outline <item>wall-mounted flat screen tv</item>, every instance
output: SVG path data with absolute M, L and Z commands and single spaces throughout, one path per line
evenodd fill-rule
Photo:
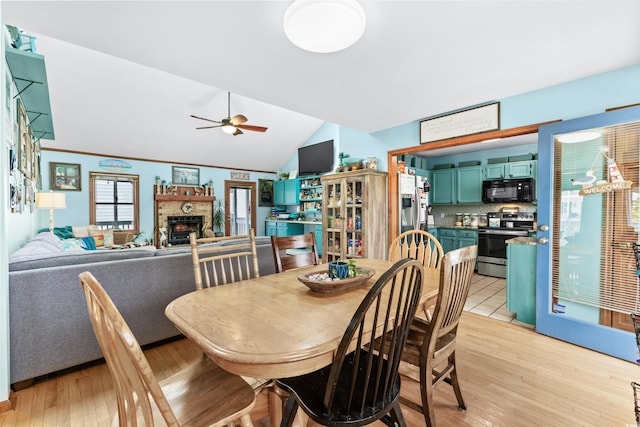
M 298 173 L 300 176 L 304 175 L 325 173 L 333 170 L 334 156 L 334 141 L 332 140 L 322 142 L 298 148 L 298 164 L 299 162 Z

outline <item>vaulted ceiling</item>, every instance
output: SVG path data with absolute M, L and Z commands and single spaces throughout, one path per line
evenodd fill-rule
M 1 1 L 2 20 L 37 35 L 36 46 L 46 60 L 56 139 L 42 144 L 46 147 L 94 153 L 256 170 L 277 171 L 325 121 L 365 132 L 373 132 L 437 114 L 640 63 L 640 1 L 481 1 L 361 1 L 368 22 L 364 35 L 354 46 L 333 54 L 316 54 L 300 50 L 286 39 L 282 24 L 288 1 Z M 218 129 L 194 130 L 207 123 L 188 117 L 193 114 L 218 120 L 227 116 L 227 91 L 231 92 L 231 115 L 244 114 L 250 124 L 269 127 L 266 133 L 247 132 L 238 136 L 226 135 Z

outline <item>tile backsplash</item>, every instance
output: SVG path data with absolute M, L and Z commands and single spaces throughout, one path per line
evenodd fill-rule
M 499 212 L 502 208 L 509 207 L 518 207 L 520 212 L 537 212 L 537 205 L 529 203 L 504 203 L 506 204 L 501 204 L 449 205 L 436 205 L 432 206 L 432 214 L 434 217 L 434 222 L 436 227 L 441 227 L 454 226 L 456 221 L 456 213 L 471 213 L 484 214 L 490 212 Z M 440 217 L 444 214 L 444 218 Z

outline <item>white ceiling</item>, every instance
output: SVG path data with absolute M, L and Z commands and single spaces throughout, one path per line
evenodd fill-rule
M 362 0 L 368 23 L 361 41 L 346 50 L 331 54 L 313 54 L 295 47 L 285 37 L 281 22 L 289 1 L 1 1 L 2 20 L 38 35 L 37 48 L 46 58 L 56 140 L 42 144 L 47 147 L 122 156 L 258 170 L 275 171 L 282 166 L 325 120 L 368 133 L 465 107 L 640 63 L 640 2 L 636 0 L 616 1 L 523 1 L 386 1 Z M 244 114 L 251 124 L 269 127 L 266 133 L 246 132 L 238 137 L 224 134 L 218 129 L 194 130 L 205 123 L 189 117 L 190 113 L 218 120 L 227 116 L 226 91 L 231 91 L 231 115 Z

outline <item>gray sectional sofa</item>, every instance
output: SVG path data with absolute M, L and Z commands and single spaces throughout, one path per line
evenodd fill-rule
M 102 358 L 102 354 L 94 334 L 88 315 L 85 299 L 77 277 L 83 270 L 92 272 L 109 294 L 142 346 L 179 335 L 172 323 L 165 318 L 164 309 L 170 301 L 195 289 L 190 248 L 177 247 L 156 250 L 153 246 L 123 250 L 103 250 L 72 253 L 56 251 L 53 247 L 57 238 L 50 233 L 41 233 L 9 259 L 10 337 L 10 383 L 14 384 Z M 256 237 L 260 276 L 275 273 L 270 237 Z M 229 245 L 234 241 L 225 241 L 222 245 Z

